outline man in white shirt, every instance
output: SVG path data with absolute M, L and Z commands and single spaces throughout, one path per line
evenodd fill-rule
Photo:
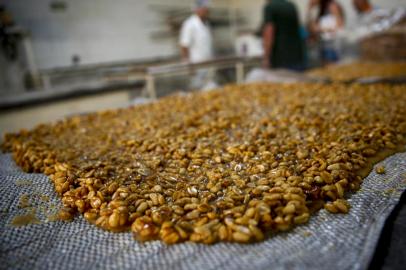
M 187 20 L 183 22 L 180 34 L 180 38 L 179 42 L 181 47 L 182 58 L 187 61 L 193 63 L 205 61 L 210 60 L 213 56 L 212 36 L 211 32 L 210 27 L 207 20 L 209 12 L 207 0 L 198 0 L 195 7 L 194 12 Z
M 184 21 L 181 30 L 179 43 L 180 43 L 182 59 L 190 63 L 195 63 L 207 61 L 213 59 L 213 44 L 212 35 L 208 20 L 209 11 L 208 6 L 208 0 L 196 0 L 194 12 L 188 19 Z M 217 87 L 217 84 L 213 80 L 214 74 L 214 70 L 205 68 L 201 68 L 196 71 L 194 76 L 191 79 L 190 88 L 195 89 L 209 90 Z

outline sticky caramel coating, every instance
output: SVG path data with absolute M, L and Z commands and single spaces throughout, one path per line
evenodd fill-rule
M 406 124 L 406 86 L 373 85 L 369 86 L 353 85 L 283 84 L 253 84 L 237 86 L 233 85 L 211 92 L 166 97 L 154 103 L 123 109 L 106 111 L 68 118 L 54 124 L 43 124 L 32 130 L 6 135 L 3 149 L 12 152 L 16 163 L 28 172 L 41 172 L 50 176 L 65 208 L 60 215 L 70 220 L 78 211 L 91 223 L 110 231 L 132 231 L 136 239 L 143 241 L 159 239 L 168 244 L 190 241 L 209 244 L 221 241 L 230 241 L 244 243 L 264 240 L 271 231 L 284 231 L 308 221 L 313 212 L 323 207 L 333 213 L 347 213 L 351 209 L 345 198 L 347 191 L 358 189 L 365 173 L 382 153 L 392 153 L 400 150 L 399 145 L 405 144 Z
M 385 78 L 387 79 L 397 77 L 406 77 L 406 62 L 382 62 L 384 63 L 376 62 L 353 62 L 355 63 L 330 65 L 326 67 L 314 69 L 307 73 L 312 77 L 326 78 L 339 82 L 350 81 L 362 78 L 371 78 L 369 77 Z

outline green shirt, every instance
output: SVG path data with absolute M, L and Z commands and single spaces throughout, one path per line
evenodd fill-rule
M 271 56 L 271 61 L 272 67 L 281 68 L 297 68 L 303 65 L 304 56 L 303 53 L 303 42 L 300 36 L 299 22 L 297 10 L 293 4 L 284 0 L 271 0 L 271 2 L 264 7 L 264 24 L 272 23 L 274 28 L 274 41 Z

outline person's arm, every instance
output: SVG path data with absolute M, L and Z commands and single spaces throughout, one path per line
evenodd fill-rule
M 189 61 L 190 59 L 190 54 L 189 49 L 192 44 L 192 40 L 193 40 L 192 36 L 192 32 L 191 25 L 186 23 L 183 23 L 180 33 L 179 43 L 181 52 L 181 56 L 183 61 Z
M 270 68 L 271 64 L 272 50 L 274 42 L 274 27 L 272 23 L 266 23 L 263 29 L 263 39 L 264 55 L 263 64 L 265 68 Z
M 337 29 L 333 29 L 336 30 L 340 29 L 344 27 L 344 19 L 341 8 L 338 3 L 332 2 L 329 8 L 330 13 L 336 18 L 337 22 Z
M 274 17 L 274 8 L 273 10 L 272 3 L 264 8 L 264 23 L 262 35 L 263 39 L 264 56 L 263 61 L 263 67 L 266 68 L 270 68 L 271 66 L 272 51 L 274 43 L 274 34 L 275 30 Z
M 181 56 L 182 60 L 186 60 L 185 61 L 189 60 L 189 49 L 188 47 L 180 46 L 181 52 Z
M 318 23 L 317 19 L 315 20 L 310 21 L 308 25 L 309 31 L 312 35 L 318 35 L 321 31 L 321 30 Z
M 310 34 L 314 36 L 314 35 L 318 34 L 319 30 L 318 24 L 317 21 L 317 16 L 314 14 L 318 5 L 318 1 L 312 0 L 311 0 L 308 7 L 306 17 L 306 23 L 308 30 L 310 33 Z

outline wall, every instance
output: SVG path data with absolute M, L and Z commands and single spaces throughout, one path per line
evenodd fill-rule
M 232 6 L 236 9 L 238 13 L 243 15 L 246 23 L 246 24 L 240 27 L 245 28 L 253 30 L 257 30 L 260 26 L 262 22 L 262 11 L 263 7 L 266 2 L 266 0 L 233 0 L 233 4 Z
M 50 3 L 54 0 L 5 0 L 6 6 L 11 12 L 16 22 L 31 33 L 32 41 L 37 64 L 41 68 L 48 68 L 72 65 L 72 55 L 79 55 L 81 64 L 88 64 L 115 61 L 171 56 L 178 54 L 177 37 L 156 38 L 157 34 L 170 30 L 165 21 L 165 10 L 170 10 L 176 8 L 190 11 L 194 0 L 122 0 L 118 1 L 104 0 L 65 0 L 66 10 L 56 12 L 51 10 Z M 213 1 L 213 7 L 227 7 L 228 0 Z
M 176 51 L 175 42 L 168 40 L 164 42 L 155 42 L 151 37 L 151 33 L 162 29 L 165 25 L 160 16 L 149 7 L 149 1 L 120 0 L 119 2 L 108 0 L 74 0 L 66 1 L 67 5 L 66 11 L 52 12 L 49 6 L 50 0 L 37 0 L 33 1 L 21 0 L 8 0 L 6 5 L 11 11 L 17 23 L 30 31 L 37 63 L 41 69 L 59 66 L 66 66 L 71 64 L 72 55 L 76 54 L 80 56 L 82 64 L 86 64 L 142 58 L 173 55 Z

